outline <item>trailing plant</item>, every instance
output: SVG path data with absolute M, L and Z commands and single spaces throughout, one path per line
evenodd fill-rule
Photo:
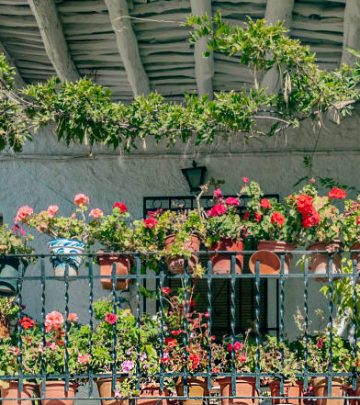
M 342 234 L 345 247 L 350 248 L 355 244 L 360 242 L 360 193 L 357 197 L 357 200 L 346 200 L 344 203 L 344 211 L 341 216 L 342 230 Z
M 19 255 L 23 254 L 26 255 L 33 253 L 33 249 L 27 244 L 34 238 L 29 234 L 27 234 L 22 226 L 15 224 L 10 231 L 7 225 L 0 226 L 0 254 L 3 255 L 13 255 L 11 254 Z
M 127 150 L 136 147 L 140 141 L 150 137 L 158 141 L 165 140 L 171 145 L 180 140 L 185 142 L 194 136 L 196 144 L 211 144 L 221 133 L 226 135 L 241 132 L 247 137 L 258 135 L 274 135 L 290 127 L 298 127 L 303 120 L 309 119 L 318 125 L 322 125 L 324 115 L 331 112 L 336 121 L 340 123 L 340 118 L 350 114 L 354 104 L 359 98 L 360 67 L 357 63 L 353 69 L 346 65 L 334 71 L 321 70 L 317 65 L 315 56 L 308 46 L 304 46 L 298 41 L 287 36 L 287 31 L 282 23 L 267 25 L 265 20 L 248 20 L 244 26 L 232 25 L 223 21 L 219 13 L 212 20 L 206 16 L 189 18 L 187 24 L 193 28 L 190 39 L 193 43 L 203 36 L 210 37 L 209 52 L 217 51 L 236 58 L 241 65 L 252 70 L 254 81 L 253 86 L 246 90 L 215 93 L 213 101 L 205 96 L 185 95 L 184 103 L 169 102 L 157 92 L 145 97 L 137 97 L 131 104 L 112 102 L 110 91 L 85 78 L 73 83 L 63 82 L 56 78 L 51 78 L 45 83 L 31 85 L 19 91 L 14 90 L 14 71 L 6 61 L 3 54 L 0 58 L 0 151 L 8 146 L 15 151 L 21 151 L 24 142 L 31 137 L 33 131 L 46 125 L 54 124 L 57 137 L 68 145 L 72 143 L 105 144 L 116 148 L 120 146 Z M 274 67 L 280 79 L 280 88 L 270 92 L 260 86 L 260 76 Z M 264 123 L 271 123 L 265 130 Z

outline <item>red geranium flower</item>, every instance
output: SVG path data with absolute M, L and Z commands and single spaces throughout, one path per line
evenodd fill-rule
M 304 216 L 302 222 L 304 228 L 309 228 L 318 225 L 321 219 L 320 215 L 317 211 L 313 211 L 310 216 Z
M 116 202 L 114 203 L 112 208 L 115 209 L 115 208 L 119 209 L 121 213 L 125 213 L 129 210 L 128 209 L 125 203 L 121 202 Z
M 323 338 L 319 338 L 317 341 L 317 347 L 318 349 L 322 349 L 323 347 L 324 342 Z
M 167 295 L 171 294 L 172 290 L 168 287 L 163 287 L 161 290 L 162 293 L 166 295 Z
M 227 349 L 230 353 L 233 349 L 233 345 L 230 343 L 228 343 L 227 345 Z
M 153 217 L 149 217 L 151 218 L 147 218 L 144 220 L 144 224 L 145 228 L 152 229 L 156 228 L 156 227 L 158 224 L 158 220 L 157 220 Z
M 105 316 L 105 320 L 108 324 L 113 325 L 117 322 L 117 318 L 118 318 L 116 314 L 112 313 L 107 313 Z
M 183 333 L 183 330 L 179 329 L 181 330 L 175 330 L 171 331 L 171 333 L 173 336 L 177 336 Z
M 174 338 L 167 337 L 166 339 L 165 337 L 165 345 L 167 345 L 169 347 L 173 347 L 177 346 L 178 343 L 176 339 Z
M 225 202 L 227 205 L 238 206 L 240 203 L 239 199 L 234 197 L 228 197 L 225 201 Z
M 19 320 L 20 325 L 21 325 L 24 330 L 31 329 L 35 326 L 35 321 L 28 317 L 23 317 L 23 318 Z
M 285 222 L 285 218 L 283 214 L 277 211 L 276 211 L 271 215 L 270 220 L 272 224 L 276 224 L 278 227 L 282 227 L 283 226 Z
M 314 210 L 313 205 L 313 197 L 309 195 L 305 194 L 302 194 L 297 197 L 297 210 L 303 215 L 307 215 L 311 213 Z
M 270 200 L 266 198 L 263 198 L 260 202 L 260 206 L 264 209 L 270 209 L 272 206 Z
M 262 218 L 262 214 L 261 213 L 256 211 L 254 214 L 254 219 L 255 217 L 256 222 L 260 222 Z
M 249 219 L 250 215 L 250 210 L 249 212 L 248 210 L 244 212 L 243 218 L 245 221 Z
M 193 371 L 194 370 L 199 367 L 200 363 L 200 358 L 197 354 L 193 353 L 189 355 L 189 359 L 191 363 L 190 367 Z
M 243 346 L 241 342 L 238 341 L 234 343 L 234 347 L 233 345 L 235 351 L 237 351 L 241 350 Z
M 347 194 L 346 195 L 346 191 L 340 188 L 334 187 L 328 193 L 329 198 L 336 199 L 345 199 Z
M 211 217 L 213 217 L 220 216 L 225 214 L 227 210 L 226 206 L 221 204 L 216 204 L 208 211 L 208 215 Z

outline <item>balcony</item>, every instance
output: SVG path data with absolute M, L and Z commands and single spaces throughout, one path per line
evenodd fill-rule
M 89 403 L 120 404 L 135 401 L 140 404 L 171 403 L 199 404 L 203 402 L 216 404 L 241 403 L 249 404 L 262 402 L 303 404 L 315 400 L 320 404 L 359 400 L 358 381 L 359 362 L 358 349 L 358 251 L 349 252 L 296 250 L 277 252 L 268 261 L 257 251 L 201 251 L 189 257 L 159 260 L 157 273 L 145 270 L 152 253 L 143 254 L 130 252 L 81 254 L 2 256 L 2 264 L 18 260 L 19 267 L 17 275 L 4 275 L 4 266 L 0 276 L 1 293 L 15 296 L 1 298 L 2 333 L 0 366 L 3 404 L 40 400 L 45 404 L 72 404 L 74 400 Z M 229 305 L 220 307 L 229 313 L 229 327 L 215 332 L 212 327 L 217 321 L 214 287 L 220 280 L 229 292 Z M 250 304 L 238 299 L 239 285 L 244 282 L 252 286 L 254 298 Z M 247 325 L 239 323 L 240 305 L 253 305 L 253 317 Z M 130 274 L 123 274 L 118 257 L 132 264 Z M 69 257 L 83 262 L 78 273 L 74 274 Z M 205 269 L 202 274 L 194 273 L 194 261 Z M 321 306 L 323 310 L 322 319 L 317 320 L 315 314 Z M 314 271 L 317 264 L 320 272 Z

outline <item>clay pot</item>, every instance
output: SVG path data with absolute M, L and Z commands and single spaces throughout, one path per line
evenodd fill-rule
M 295 249 L 297 245 L 282 241 L 267 241 L 263 240 L 258 242 L 257 251 L 250 257 L 249 266 L 250 270 L 254 275 L 256 272 L 256 262 L 259 262 L 259 274 L 280 274 L 281 270 L 281 257 L 275 253 L 280 253 L 286 251 L 291 251 Z M 289 253 L 284 256 L 284 274 L 288 274 L 292 255 Z
M 109 400 L 105 399 L 101 399 L 101 404 L 104 405 L 128 405 L 130 401 L 126 400 L 120 399 L 115 398 L 115 393 L 112 389 L 112 378 L 110 377 L 108 378 L 101 378 L 96 381 L 99 393 L 100 398 L 114 398 Z
M 310 256 L 308 269 L 318 275 L 315 279 L 318 281 L 327 281 L 328 277 L 327 272 L 329 255 L 325 253 L 315 253 Z M 307 250 L 319 250 L 328 251 L 330 254 L 342 248 L 340 242 L 334 241 L 335 242 L 326 243 L 318 242 L 311 245 L 307 247 Z M 332 257 L 333 262 L 330 270 L 334 276 L 339 273 L 341 273 L 341 254 L 337 253 L 333 253 Z
M 193 377 L 188 379 L 187 378 L 187 383 L 188 389 L 187 393 L 189 398 L 194 397 L 203 397 L 209 395 L 208 387 L 208 383 L 207 379 L 200 377 Z M 180 402 L 184 405 L 202 405 L 204 400 L 200 399 L 187 399 Z M 178 396 L 184 396 L 184 387 L 183 380 L 179 379 L 176 385 L 176 391 Z
M 69 384 L 69 388 L 67 392 L 65 389 L 65 381 L 46 381 L 46 392 L 42 393 L 42 384 L 40 384 L 40 393 L 41 397 L 45 396 L 45 399 L 41 401 L 42 405 L 72 405 L 74 402 L 77 389 L 77 385 L 71 381 Z M 62 399 L 56 399 L 58 398 L 64 398 Z
M 120 276 L 128 275 L 130 270 L 131 263 L 129 257 L 121 255 L 115 254 L 107 254 L 103 255 L 104 251 L 97 251 L 98 255 L 100 270 L 100 276 L 105 277 L 100 279 L 101 284 L 104 290 L 112 290 L 113 281 L 111 277 L 113 269 L 113 265 L 115 265 L 115 275 Z M 129 280 L 125 279 L 120 280 L 118 279 L 115 283 L 115 290 L 128 290 Z
M 344 403 L 346 393 L 341 380 L 334 378 L 332 381 L 332 388 L 331 397 L 344 397 L 342 398 L 332 399 L 322 398 L 317 399 L 317 405 L 343 405 Z M 324 396 L 325 397 L 329 395 L 328 388 L 328 378 L 315 378 L 312 383 L 314 391 L 314 397 Z
M 184 272 L 185 258 L 178 256 L 171 257 L 170 255 L 166 260 L 169 272 L 176 274 L 183 274 Z M 189 240 L 185 242 L 183 246 L 184 250 L 188 250 L 190 252 L 198 252 L 200 249 L 200 239 L 195 235 L 191 235 Z M 188 269 L 189 273 L 193 273 L 199 261 L 199 257 L 194 254 L 188 260 Z M 175 240 L 176 235 L 168 235 L 165 240 L 165 251 L 171 251 L 171 247 Z
M 357 271 L 360 272 L 360 242 L 356 242 L 350 249 L 350 251 L 355 250 L 359 250 L 359 252 L 357 252 L 351 253 L 350 258 L 351 256 L 351 260 L 356 260 L 357 264 Z
M 288 404 L 290 403 L 296 405 L 301 405 L 303 402 L 301 398 L 295 398 L 303 396 L 303 382 L 297 382 L 293 383 L 289 381 L 284 381 L 283 388 L 283 399 L 272 399 L 272 404 Z M 280 397 L 280 381 L 275 380 L 269 383 L 272 398 L 273 397 Z
M 222 275 L 231 274 L 231 259 L 232 255 L 228 254 L 214 254 L 210 257 L 212 264 L 212 270 L 214 274 Z M 211 246 L 210 251 L 222 251 L 235 252 L 243 250 L 243 242 L 239 240 L 238 241 L 227 238 L 228 239 L 222 239 Z M 235 254 L 235 274 L 241 274 L 243 269 L 243 254 Z
M 140 398 L 135 402 L 139 405 L 166 405 L 167 400 L 155 399 L 163 396 L 167 396 L 162 391 L 161 393 L 159 384 L 146 384 L 141 387 L 140 396 Z
M 256 389 L 256 379 L 253 377 L 238 377 L 236 380 L 236 398 L 225 398 L 221 399 L 221 405 L 236 404 L 240 404 L 249 405 L 258 404 L 258 399 L 254 398 L 245 398 L 248 397 L 257 397 L 258 393 Z M 225 378 L 218 378 L 217 381 L 220 386 L 220 396 L 231 397 L 232 395 L 232 380 L 230 376 Z M 244 398 L 238 398 L 242 396 Z
M 18 389 L 19 383 L 16 381 L 9 381 L 9 388 L 2 388 L 2 397 L 4 398 L 1 403 L 4 405 L 14 405 L 20 403 L 23 405 L 31 405 L 36 402 L 30 399 L 34 397 L 36 385 L 33 383 L 23 383 L 22 393 L 21 391 L 19 394 Z M 21 402 L 14 400 L 16 399 L 21 399 Z

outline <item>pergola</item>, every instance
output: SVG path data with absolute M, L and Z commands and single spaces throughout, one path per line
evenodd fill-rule
M 268 22 L 284 20 L 290 30 L 290 35 L 311 46 L 316 53 L 321 67 L 331 69 L 339 66 L 341 62 L 351 62 L 353 57 L 346 49 L 360 49 L 360 0 L 354 0 L 146 0 L 0 0 L 0 51 L 4 51 L 9 60 L 17 68 L 17 84 L 20 88 L 25 83 L 41 82 L 54 75 L 58 75 L 61 80 L 74 81 L 84 76 L 88 76 L 98 83 L 110 88 L 116 100 L 128 101 L 135 96 L 155 90 L 172 100 L 179 100 L 185 92 L 197 91 L 200 95 L 222 90 L 239 90 L 251 83 L 252 79 L 247 69 L 239 65 L 235 59 L 217 53 L 207 58 L 202 57 L 207 44 L 204 37 L 192 48 L 187 40 L 188 28 L 181 25 L 190 13 L 200 15 L 220 10 L 226 20 L 239 24 L 249 16 L 255 19 L 265 17 Z M 276 85 L 276 71 L 269 71 L 262 79 L 262 84 L 270 88 Z

